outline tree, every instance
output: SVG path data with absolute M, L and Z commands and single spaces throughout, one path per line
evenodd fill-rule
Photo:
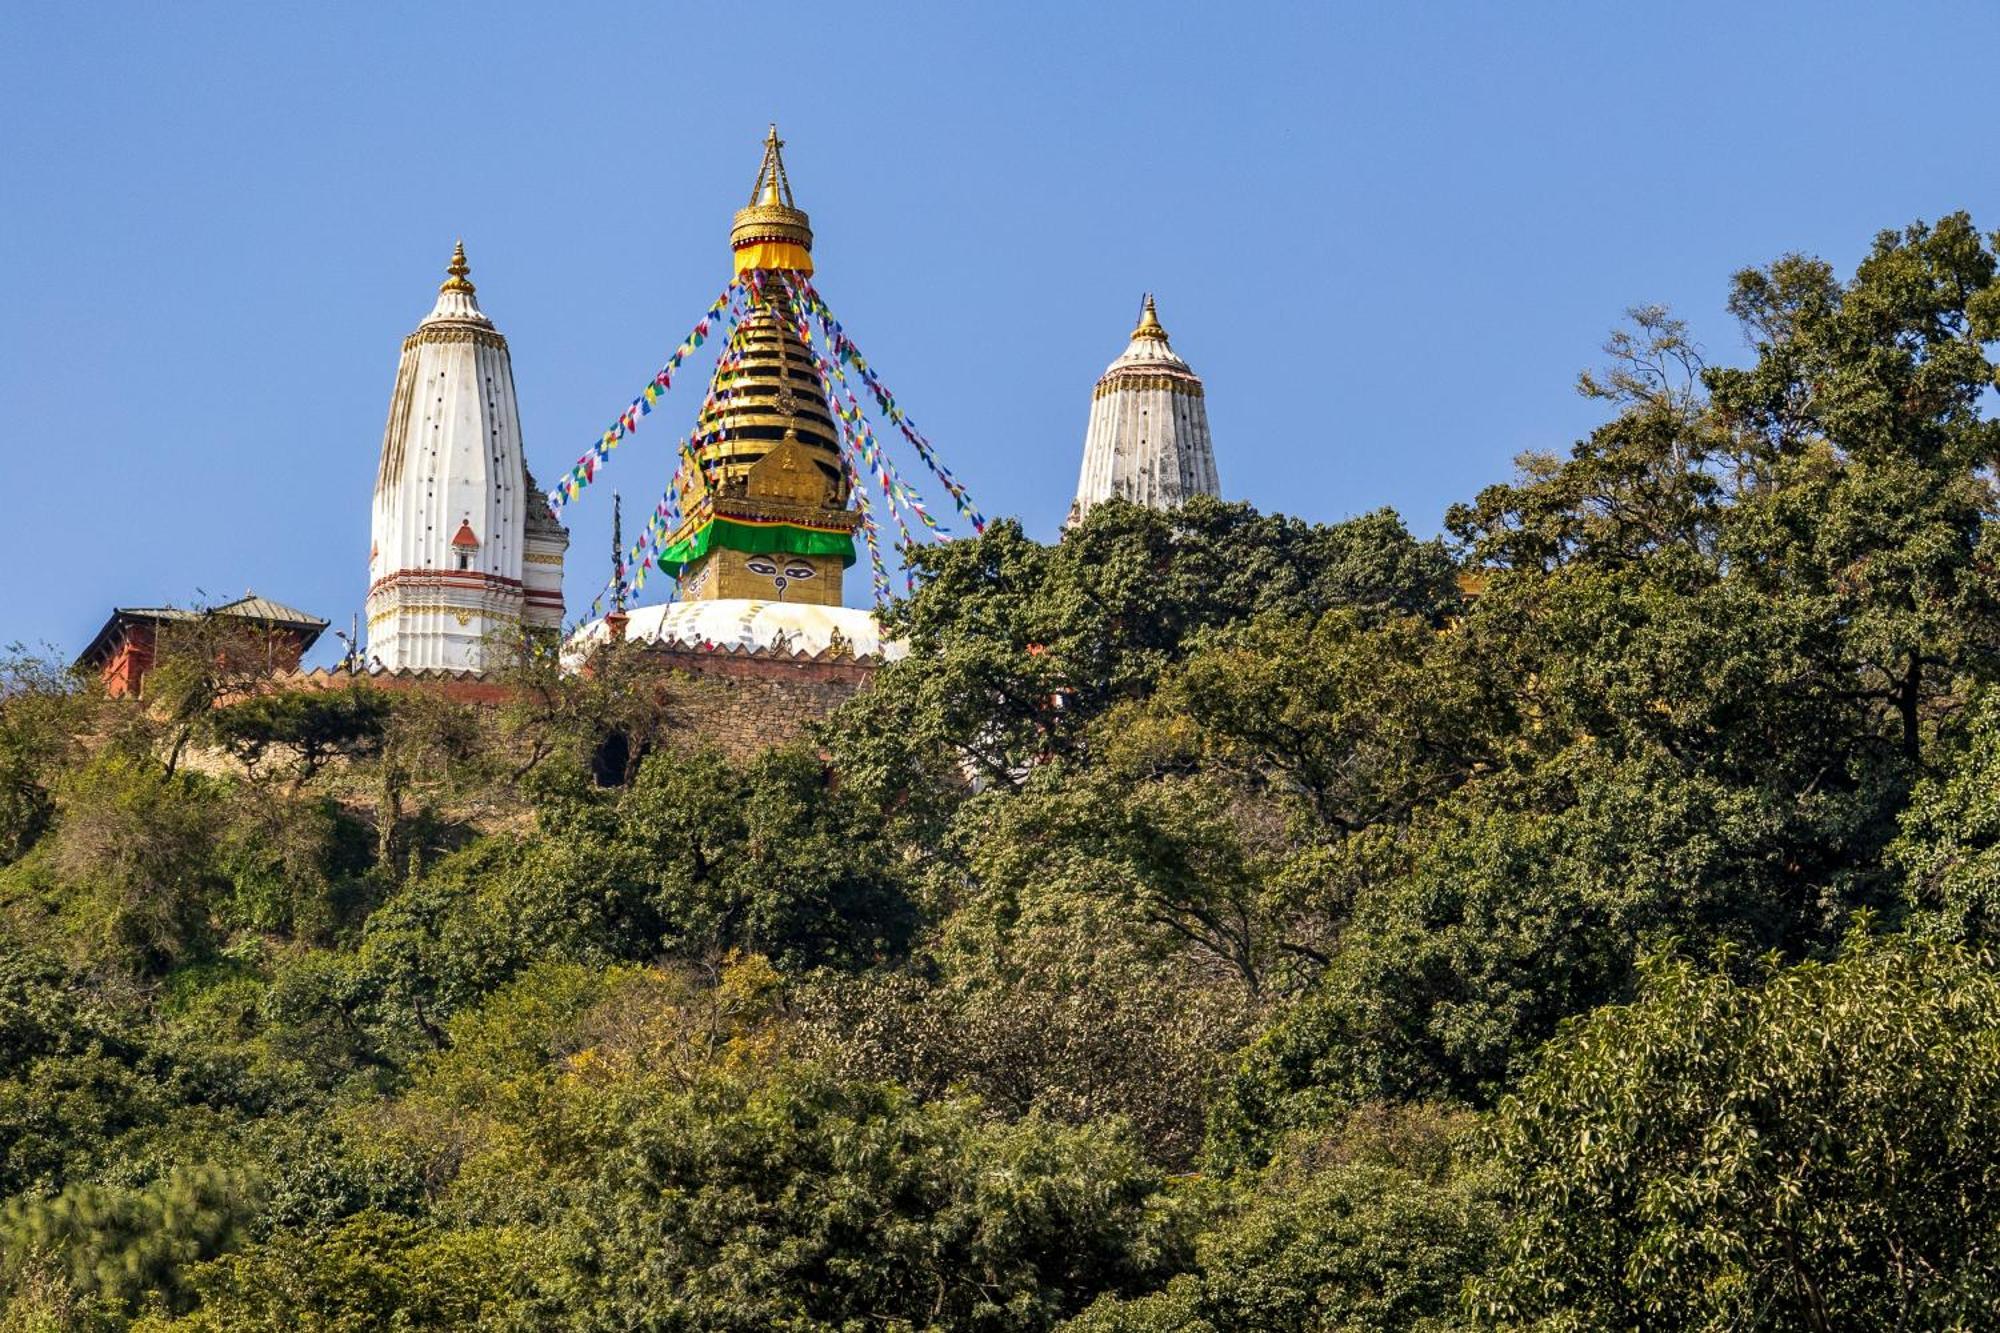
M 1967 712 L 1954 759 L 1917 785 L 1901 818 L 1901 835 L 1890 850 L 1893 861 L 1906 875 L 1906 896 L 1914 928 L 1983 948 L 1992 946 L 2000 929 L 2000 695 L 1989 688 L 1977 692 Z
M 2000 980 L 1989 960 L 1952 946 L 1854 935 L 1837 960 L 1775 971 L 1749 986 L 1684 960 L 1656 960 L 1635 1003 L 1602 1010 L 1568 1027 L 1501 1109 L 1491 1135 L 1512 1216 L 1501 1266 L 1476 1299 L 1488 1316 L 1573 1328 L 1680 1326 L 1818 1330 L 1858 1327 L 1980 1327 L 2000 1299 L 2000 1264 L 1990 1243 L 2000 1222 L 2000 1129 L 1986 1109 L 2000 1090 Z
M 1608 568 L 1669 553 L 1693 554 L 1704 563 L 1713 561 L 1721 520 L 1743 477 L 1735 468 L 1731 437 L 1709 409 L 1701 351 L 1690 342 L 1686 324 L 1660 306 L 1630 309 L 1630 327 L 1614 330 L 1604 349 L 1612 360 L 1604 369 L 1579 376 L 1580 393 L 1618 407 L 1617 416 L 1575 446 L 1567 462 L 1547 453 L 1527 453 L 1517 459 L 1518 480 L 1486 487 L 1470 504 L 1453 505 L 1445 524 L 1479 566 L 1545 573 L 1579 562 Z
M 1974 649 L 1990 656 L 1995 621 L 1993 576 L 1973 557 L 1993 497 L 1978 473 L 2000 455 L 2000 425 L 1978 411 L 1996 369 L 1981 345 L 2000 335 L 2000 289 L 1995 288 L 1996 261 L 1963 213 L 1881 235 L 1849 284 L 1836 283 L 1824 262 L 1793 256 L 1737 276 L 1730 304 L 1759 352 L 1754 367 L 1708 374 L 1716 410 L 1743 445 L 1746 471 L 1754 478 L 1721 549 L 1761 591 L 1812 599 L 1830 628 L 1821 651 L 1855 697 L 1878 709 L 1907 761 L 1921 759 L 1928 725 L 1955 707 L 1955 678 Z
M 501 711 L 501 731 L 512 749 L 510 778 L 517 781 L 552 759 L 564 759 L 574 768 L 598 764 L 615 754 L 622 761 L 605 767 L 600 776 L 607 786 L 631 781 L 645 755 L 688 729 L 693 719 L 683 687 L 640 646 L 609 640 L 592 644 L 580 658 L 575 650 L 528 635 L 516 642 L 501 679 L 508 688 L 508 699 Z
M 214 855 L 224 815 L 207 780 L 164 771 L 157 763 L 109 748 L 66 779 L 59 793 L 60 820 L 51 865 L 69 890 L 78 933 L 92 940 L 98 951 L 143 970 L 160 971 L 199 947 L 208 938 L 215 903 L 225 885 Z
M 189 1303 L 185 1282 L 189 1268 L 240 1243 L 258 1202 L 254 1182 L 215 1166 L 179 1170 L 143 1189 L 125 1190 L 76 1183 L 51 1199 L 17 1198 L 0 1215 L 0 1248 L 13 1272 L 0 1271 L 11 1280 L 23 1270 L 15 1266 L 35 1256 L 51 1256 L 64 1270 L 73 1291 L 102 1299 L 131 1313 L 148 1304 L 171 1311 L 186 1309 Z
M 1127 1142 L 1106 1129 L 1060 1130 L 1044 1122 L 992 1125 L 974 1107 L 947 1102 L 920 1104 L 895 1088 L 841 1080 L 809 1068 L 748 1080 L 706 1080 L 688 1093 L 661 1097 L 640 1108 L 580 1200 L 564 1248 L 574 1329 L 833 1329 L 864 1324 L 992 1330 L 1045 1329 L 1106 1291 L 1128 1291 L 1156 1276 L 1175 1251 L 1151 1203 L 1159 1183 Z M 601 1255 L 648 1254 L 642 1267 L 602 1263 Z
M 231 791 L 225 825 L 218 846 L 218 867 L 234 888 L 223 922 L 227 926 L 288 934 L 324 943 L 361 915 L 378 884 L 371 872 L 372 837 L 366 824 L 332 796 L 288 793 L 253 784 Z
M 388 697 L 373 688 L 353 686 L 332 692 L 298 690 L 263 693 L 215 711 L 208 724 L 214 738 L 252 772 L 272 747 L 289 750 L 294 757 L 293 790 L 305 785 L 335 759 L 351 760 L 380 753 L 391 704 Z
M 143 708 L 153 749 L 170 777 L 175 774 L 190 745 L 207 735 L 218 706 L 256 695 L 268 687 L 276 661 L 286 656 L 287 632 L 268 628 L 213 608 L 199 607 L 189 612 L 176 612 L 156 623 L 153 666 L 145 678 Z
M 540 1257 L 533 1234 L 509 1228 L 439 1229 L 419 1219 L 370 1210 L 322 1230 L 283 1232 L 252 1248 L 218 1258 L 193 1272 L 200 1306 L 183 1319 L 135 1324 L 135 1333 L 287 1333 L 304 1328 L 321 1333 L 365 1333 L 385 1329 L 525 1330 L 535 1326 L 521 1311 Z
M 1328 1329 L 1373 1333 L 1439 1333 L 1476 1326 L 1462 1309 L 1462 1286 L 1490 1264 L 1501 1218 L 1471 1139 L 1472 1117 L 1415 1107 L 1371 1106 L 1333 1134 L 1294 1139 L 1276 1164 L 1251 1186 L 1221 1191 L 1195 1240 L 1193 1263 L 1160 1291 L 1136 1299 L 1105 1297 L 1063 1328 L 1069 1333 L 1217 1333 L 1238 1329 L 1307 1333 Z
M 439 802 L 493 791 L 486 728 L 476 708 L 441 695 L 416 689 L 396 696 L 387 724 L 376 768 L 376 859 L 391 882 L 399 882 L 415 862 L 449 848 L 434 813 Z M 408 808 L 413 797 L 420 803 L 414 819 Z
M 847 708 L 825 736 L 844 775 L 870 798 L 933 822 L 942 810 L 937 784 L 961 784 L 960 763 L 985 783 L 1014 786 L 1036 761 L 1084 753 L 1090 724 L 1116 705 L 1148 695 L 1162 671 L 1182 658 L 1203 631 L 1262 613 L 1296 617 L 1347 606 L 1373 618 L 1402 614 L 1442 621 L 1458 602 L 1451 563 L 1438 543 L 1419 543 L 1386 510 L 1335 526 L 1318 526 L 1200 497 L 1167 513 L 1116 502 L 1098 506 L 1054 548 L 1032 543 L 1014 522 L 996 522 L 979 538 L 925 548 L 915 556 L 922 580 L 916 596 L 889 609 L 884 627 L 912 643 L 912 655 L 881 670 L 874 686 Z
M 656 754 L 642 765 L 637 782 L 618 799 L 616 844 L 627 861 L 638 865 L 644 902 L 659 922 L 665 947 L 682 957 L 715 957 L 732 950 L 764 954 L 788 969 L 825 965 L 852 967 L 899 954 L 909 940 L 913 914 L 890 847 L 868 812 L 834 786 L 824 765 L 801 749 L 771 750 L 738 768 L 715 754 Z
M 54 790 L 63 771 L 82 757 L 81 739 L 95 711 L 96 699 L 77 678 L 54 662 L 12 644 L 0 658 L 0 866 L 22 857 L 48 828 L 56 808 Z
M 920 965 L 857 976 L 819 976 L 787 995 L 804 1051 L 814 1058 L 861 1078 L 901 1084 L 923 1099 L 970 1094 L 991 1114 L 1010 1119 L 1038 1117 L 1073 1126 L 1124 1120 L 1149 1161 L 1167 1170 L 1188 1170 L 1202 1143 L 1204 1106 L 1217 1071 L 1251 1024 L 1240 989 L 1179 953 L 1148 947 L 1098 910 L 1071 902 L 1067 908 L 1040 906 L 1003 935 L 972 928 L 956 934 Z
M 162 1062 L 156 1049 L 135 1034 L 135 1013 L 109 1001 L 80 975 L 48 955 L 0 939 L 0 1198 L 31 1188 L 54 1193 L 72 1176 L 85 1177 L 102 1161 L 110 1144 L 125 1131 L 162 1116 L 175 1099 L 158 1078 Z

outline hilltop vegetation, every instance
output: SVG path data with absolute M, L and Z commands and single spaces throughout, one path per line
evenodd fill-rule
M 804 744 L 739 763 L 700 748 L 700 702 L 618 653 L 580 679 L 525 661 L 513 705 L 487 714 L 421 695 L 275 695 L 240 701 L 201 653 L 162 669 L 144 709 L 22 656 L 9 665 L 0 715 L 0 1330 L 1147 1330 L 1982 1328 L 2000 1297 L 2000 967 L 2000 605 L 1991 402 L 2000 307 L 1994 244 L 1958 216 L 1882 236 L 1851 278 L 1795 255 L 1735 277 L 1729 301 L 1750 342 L 1743 366 L 1705 367 L 1668 314 L 1643 308 L 1581 387 L 1605 405 L 1599 430 L 1451 510 L 1446 540 L 1419 541 L 1389 512 L 1319 526 L 1203 500 L 1168 515 L 1108 504 L 1053 546 L 1008 523 L 922 556 L 920 589 L 888 617 L 913 650 Z

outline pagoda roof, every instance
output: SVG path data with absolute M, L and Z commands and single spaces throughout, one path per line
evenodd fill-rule
M 547 535 L 567 535 L 567 529 L 556 516 L 547 501 L 546 496 L 523 459 L 523 479 L 525 490 L 525 533 L 530 536 Z
M 200 620 L 206 616 L 226 615 L 264 626 L 298 630 L 305 635 L 301 650 L 309 649 L 330 623 L 326 620 L 247 590 L 243 597 L 205 610 L 170 607 L 115 607 L 109 618 L 76 660 L 78 666 L 94 665 L 108 657 L 123 631 L 133 624 L 187 622 Z

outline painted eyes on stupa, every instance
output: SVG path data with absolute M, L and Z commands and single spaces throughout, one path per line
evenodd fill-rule
M 781 589 L 792 582 L 810 579 L 816 576 L 816 569 L 810 562 L 794 559 L 780 561 L 767 556 L 758 555 L 747 558 L 745 568 L 750 572 L 773 580 Z

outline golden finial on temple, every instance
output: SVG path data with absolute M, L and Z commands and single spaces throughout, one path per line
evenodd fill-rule
M 470 293 L 475 290 L 467 276 L 470 270 L 461 238 L 455 242 L 454 252 L 447 270 L 448 278 L 440 287 L 440 291 L 461 291 Z
M 781 150 L 785 145 L 772 121 L 769 126 L 758 173 L 750 198 L 751 205 L 793 206 L 794 202 L 783 163 Z
M 797 270 L 809 274 L 812 270 L 810 255 L 812 236 L 808 214 L 796 207 L 781 152 L 785 144 L 771 122 L 763 146 L 763 153 L 748 205 L 736 213 L 730 237 L 738 274 L 752 268 Z
M 1151 293 L 1145 293 L 1143 300 L 1143 305 L 1141 318 L 1132 336 L 1136 338 L 1145 338 L 1166 341 L 1167 334 L 1157 317 L 1154 299 Z

